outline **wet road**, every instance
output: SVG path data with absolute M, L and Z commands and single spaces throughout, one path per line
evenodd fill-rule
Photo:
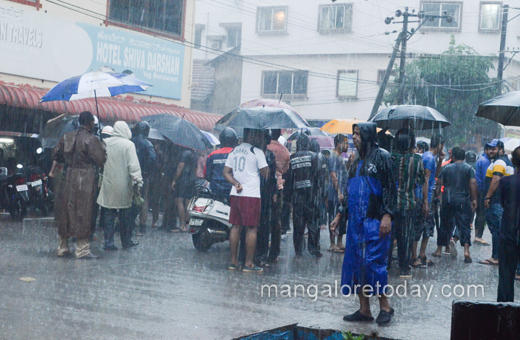
M 206 253 L 199 253 L 194 249 L 189 235 L 155 231 L 138 238 L 140 245 L 133 249 L 115 252 L 102 252 L 100 240 L 92 243 L 92 251 L 103 256 L 95 262 L 56 257 L 57 233 L 51 219 L 34 219 L 15 224 L 6 215 L 0 215 L 0 339 L 228 339 L 294 323 L 310 326 L 379 335 L 398 339 L 449 339 L 453 296 L 442 297 L 441 286 L 448 283 L 452 288 L 445 288 L 444 293 L 460 294 L 465 285 L 484 285 L 484 295 L 464 297 L 469 300 L 495 300 L 498 275 L 498 268 L 474 263 L 491 255 L 491 247 L 472 246 L 474 264 L 464 264 L 461 246 L 457 258 L 445 256 L 429 269 L 413 269 L 413 279 L 408 281 L 408 296 L 413 284 L 433 286 L 429 301 L 422 287 L 421 297 L 393 297 L 389 300 L 397 312 L 390 326 L 382 328 L 374 324 L 348 324 L 341 320 L 343 315 L 355 311 L 359 305 L 355 297 L 329 296 L 336 280 L 340 280 L 342 254 L 328 253 L 328 231 L 322 230 L 321 237 L 324 256 L 319 261 L 306 254 L 300 258 L 295 258 L 290 235 L 282 241 L 282 255 L 278 264 L 260 275 L 227 271 L 229 248 L 227 242 L 216 245 Z M 266 289 L 261 295 L 261 285 L 279 284 L 278 297 L 268 297 Z M 301 287 L 294 298 L 294 287 L 300 285 L 317 285 L 319 297 L 315 298 L 312 286 L 303 298 Z M 390 273 L 390 283 L 396 287 L 402 283 L 395 269 Z M 372 298 L 372 312 L 376 316 L 379 311 L 377 300 Z M 291 297 L 282 297 L 282 289 L 287 296 L 287 288 L 281 285 L 291 285 Z M 33 277 L 35 282 L 23 282 L 20 277 Z M 520 300 L 520 284 L 516 283 L 516 297 Z M 429 254 L 434 250 L 434 242 L 430 241 Z M 489 242 L 490 236 L 486 229 L 485 237 Z M 100 231 L 95 235 L 102 240 Z

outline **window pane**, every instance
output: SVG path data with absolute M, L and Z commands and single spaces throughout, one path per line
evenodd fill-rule
M 501 6 L 498 4 L 481 4 L 481 24 L 480 29 L 490 29 L 494 30 L 499 29 L 500 21 L 499 22 L 500 8 Z
M 451 16 L 453 20 L 451 23 L 448 23 L 445 18 L 441 20 L 441 27 L 459 27 L 460 19 L 460 5 L 458 4 L 442 4 L 442 15 L 444 15 L 444 11 L 446 11 L 448 16 Z
M 274 11 L 273 30 L 279 31 L 280 30 L 285 30 L 285 25 L 286 13 L 284 9 L 279 9 Z
M 283 72 L 279 72 L 279 79 L 278 90 L 277 94 L 291 94 L 292 92 L 292 81 L 293 73 L 288 71 L 281 71 Z
M 339 29 L 344 28 L 345 10 L 346 9 L 342 6 L 338 6 L 337 8 L 336 6 L 336 14 L 335 27 L 333 28 Z
M 270 9 L 261 9 L 259 13 L 259 26 L 258 30 L 261 31 L 270 31 L 271 29 L 271 16 L 272 10 Z
M 277 82 L 277 72 L 267 71 L 264 74 L 263 94 L 276 94 Z
M 184 4 L 184 0 L 150 0 L 146 1 L 138 0 L 110 0 L 109 19 L 128 25 L 151 29 L 157 31 L 162 31 L 179 36 L 182 34 L 182 25 Z
M 330 16 L 329 11 L 330 13 L 331 7 L 329 6 L 323 6 L 322 8 L 321 6 L 320 17 L 320 24 L 319 29 L 325 31 L 325 30 L 329 30 L 331 26 L 330 20 Z
M 357 72 L 339 72 L 338 89 L 338 96 L 341 97 L 343 96 L 348 97 L 355 97 L 357 94 Z
M 426 3 L 424 4 L 423 5 L 423 10 L 426 16 L 427 15 L 440 15 L 440 8 L 441 4 L 437 3 Z M 425 20 L 424 26 L 429 27 L 439 27 L 439 19 L 437 18 L 433 19 L 433 21 L 429 21 L 431 20 L 427 18 Z
M 202 30 L 200 29 L 196 29 L 195 33 L 194 42 L 195 48 L 200 48 L 201 46 L 202 34 Z
M 227 43 L 227 47 L 234 47 L 238 46 L 237 42 L 238 36 L 238 29 L 234 28 L 228 28 L 227 31 L 227 39 L 226 37 Z
M 296 71 L 298 72 L 294 72 L 293 89 L 293 94 L 307 94 L 307 84 L 308 72 L 306 71 Z

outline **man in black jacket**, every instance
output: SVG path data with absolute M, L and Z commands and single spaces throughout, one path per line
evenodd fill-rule
M 135 145 L 136 150 L 141 169 L 143 180 L 143 185 L 141 192 L 144 202 L 139 209 L 137 206 L 132 208 L 134 220 L 139 213 L 140 227 L 140 232 L 135 231 L 135 235 L 139 236 L 146 232 L 146 226 L 148 215 L 149 189 L 150 185 L 149 180 L 155 164 L 157 156 L 153 145 L 147 138 L 150 131 L 150 127 L 149 123 L 145 121 L 136 123 L 131 140 Z
M 501 179 L 499 184 L 500 190 L 500 200 L 501 204 L 504 208 L 499 235 L 499 239 L 500 246 L 498 250 L 499 268 L 499 280 L 497 302 L 514 302 L 514 291 L 515 269 L 517 269 L 517 279 L 520 279 L 518 268 L 520 261 L 520 170 L 520 146 L 513 151 L 512 163 L 515 167 L 515 174 Z
M 315 216 L 315 206 L 313 196 L 313 187 L 315 179 L 318 175 L 318 167 L 316 154 L 310 150 L 310 138 L 305 134 L 300 134 L 297 140 L 297 152 L 290 157 L 290 166 L 288 172 L 288 186 L 289 194 L 292 200 L 293 208 L 293 225 L 294 229 L 293 236 L 293 240 L 296 256 L 302 255 L 304 243 L 304 238 L 305 226 L 308 230 L 308 249 L 311 254 L 317 257 L 321 257 L 319 238 L 319 228 Z

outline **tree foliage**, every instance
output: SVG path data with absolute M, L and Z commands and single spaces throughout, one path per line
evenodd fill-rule
M 404 82 L 404 98 L 405 104 L 423 105 L 434 108 L 443 114 L 451 123 L 451 127 L 444 129 L 443 134 L 447 138 L 449 145 L 464 144 L 471 141 L 473 135 L 481 135 L 486 139 L 497 137 L 500 129 L 498 124 L 486 119 L 474 116 L 479 104 L 495 96 L 497 91 L 496 79 L 489 78 L 489 71 L 494 69 L 491 57 L 481 56 L 471 47 L 464 44 L 455 45 L 455 40 L 452 35 L 448 50 L 439 55 L 414 58 L 411 62 L 407 63 Z M 395 105 L 399 94 L 399 86 L 393 86 L 383 99 L 386 105 Z

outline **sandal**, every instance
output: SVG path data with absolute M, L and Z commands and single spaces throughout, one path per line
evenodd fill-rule
M 336 253 L 343 253 L 345 252 L 345 248 L 335 248 L 334 251 Z
M 495 263 L 489 259 L 485 259 L 487 260 L 480 261 L 479 264 L 490 265 L 498 265 L 498 263 Z
M 412 265 L 411 265 L 413 268 L 417 268 L 422 267 L 423 263 L 421 259 L 417 258 L 412 261 Z
M 374 320 L 374 318 L 372 317 L 366 316 L 363 314 L 362 314 L 359 310 L 354 313 L 350 315 L 345 315 L 343 318 L 344 321 L 353 322 L 370 322 Z
M 472 263 L 472 258 L 469 256 L 464 258 L 464 263 Z
M 420 257 L 418 258 L 421 262 L 421 268 L 425 268 L 429 267 L 434 266 L 435 263 L 430 260 L 427 257 L 421 258 Z
M 440 255 L 439 255 L 434 252 L 434 253 L 431 254 L 431 256 L 440 258 L 442 256 Z

